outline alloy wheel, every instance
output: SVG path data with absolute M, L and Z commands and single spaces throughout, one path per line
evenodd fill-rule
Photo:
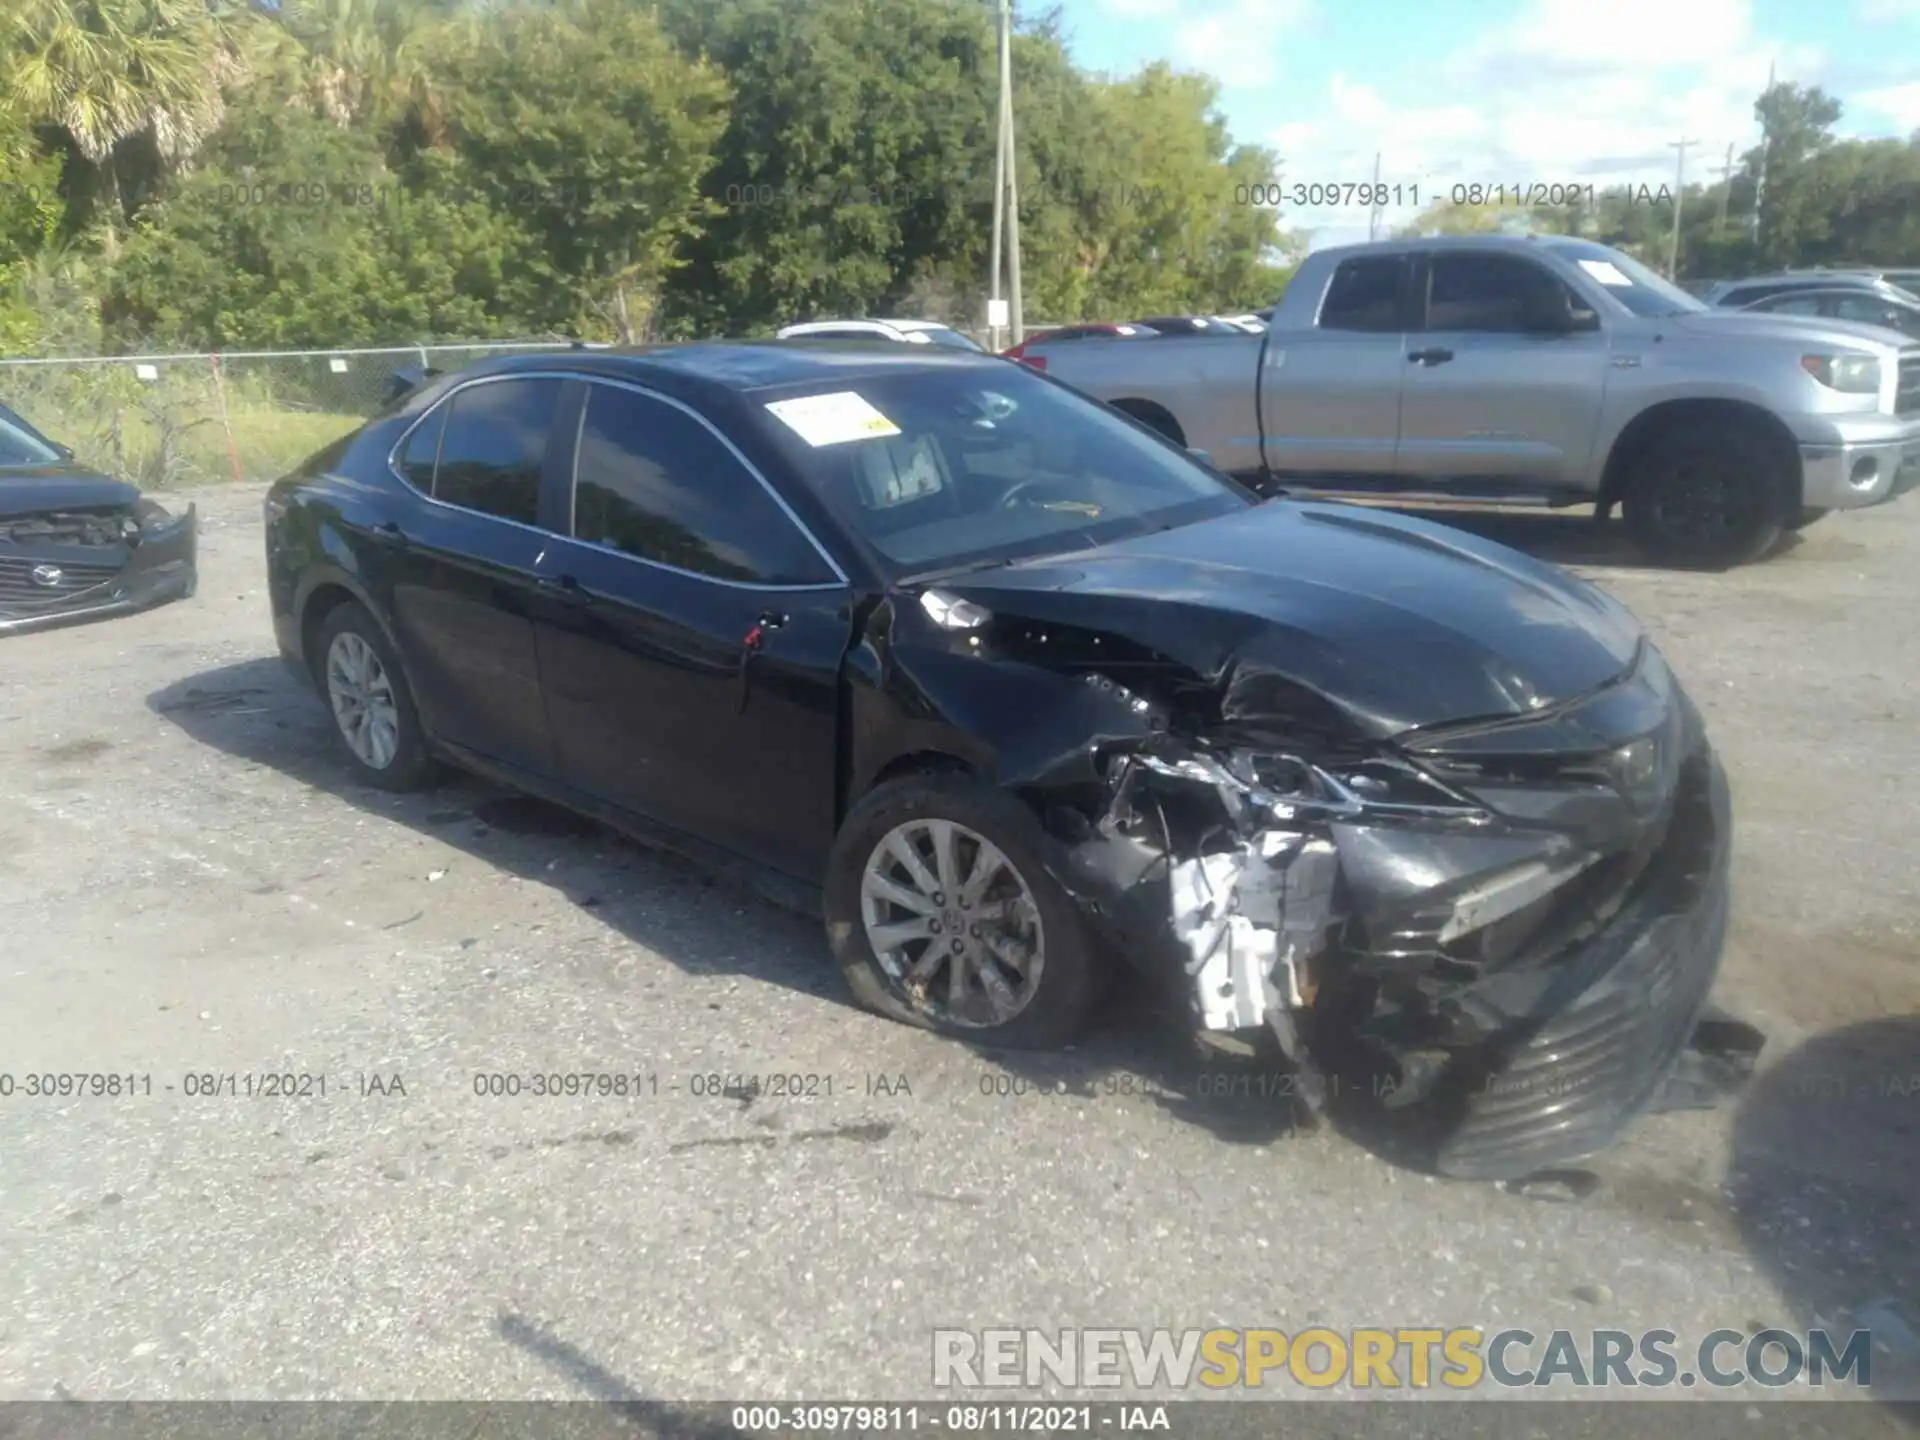
M 399 713 L 391 680 L 375 649 L 363 636 L 345 629 L 334 638 L 328 651 L 326 669 L 328 696 L 340 731 L 354 755 L 372 770 L 384 770 L 393 763 L 399 747 Z
M 866 936 L 881 969 L 914 1008 L 957 1025 L 979 1029 L 1004 1025 L 1027 1008 L 1038 989 L 1045 963 L 1044 929 L 1032 891 L 1011 860 L 986 838 L 958 822 L 931 818 L 904 822 L 885 835 L 870 853 L 861 878 L 861 913 Z

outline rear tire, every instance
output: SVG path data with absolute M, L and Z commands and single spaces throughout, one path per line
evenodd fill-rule
M 1621 501 L 1629 535 L 1650 559 L 1685 568 L 1726 569 L 1758 559 L 1772 549 L 1797 511 L 1791 504 L 1792 477 L 1780 453 L 1752 429 L 1690 426 L 1653 439 L 1637 461 Z
M 905 776 L 875 788 L 856 805 L 842 826 L 830 855 L 824 907 L 831 950 L 860 1005 L 896 1021 L 981 1045 L 1028 1049 L 1058 1048 L 1080 1032 L 1101 993 L 1099 955 L 1077 905 L 1048 872 L 1043 859 L 1049 842 L 1036 817 L 1017 799 L 962 773 L 934 772 Z M 943 836 L 953 858 L 944 872 L 938 856 Z M 977 896 L 968 886 L 983 879 L 993 881 Z M 958 993 L 951 988 L 956 964 L 962 976 Z M 881 937 L 886 958 L 876 951 L 875 936 Z
M 315 664 L 317 686 L 334 722 L 334 730 L 359 780 L 386 791 L 403 792 L 424 788 L 437 778 L 440 770 L 427 752 L 424 735 L 401 661 L 375 618 L 358 602 L 343 602 L 328 612 L 319 628 Z

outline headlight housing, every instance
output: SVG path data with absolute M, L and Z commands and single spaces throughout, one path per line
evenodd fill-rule
M 1849 353 L 1814 353 L 1801 355 L 1801 367 L 1823 386 L 1842 393 L 1855 394 L 1878 394 L 1882 384 L 1882 362 L 1877 356 Z

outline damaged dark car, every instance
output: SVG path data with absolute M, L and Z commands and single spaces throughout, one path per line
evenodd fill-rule
M 814 898 L 854 995 L 879 1014 L 990 1046 L 1056 1046 L 1072 1039 L 1113 977 L 1128 970 L 1171 989 L 1203 1031 L 1263 1037 L 1307 1076 L 1364 1056 L 1389 1104 L 1433 1123 L 1435 1168 L 1463 1178 L 1512 1178 L 1600 1150 L 1658 1101 L 1698 1042 L 1728 923 L 1728 789 L 1698 713 L 1637 621 L 1594 586 L 1467 533 L 1374 509 L 1258 498 L 1142 425 L 1040 374 L 987 357 L 886 346 L 710 345 L 501 360 L 433 380 L 275 486 L 266 501 L 271 604 L 281 653 L 325 701 L 359 777 L 384 788 L 415 788 L 449 761 L 687 852 L 746 861 Z
M 178 517 L 128 482 L 114 480 L 76 462 L 71 449 L 48 438 L 9 408 L 0 405 L 0 636 L 129 613 L 195 593 L 197 522 L 194 506 Z

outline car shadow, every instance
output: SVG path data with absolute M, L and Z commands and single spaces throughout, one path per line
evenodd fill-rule
M 1676 568 L 1650 560 L 1639 552 L 1618 517 L 1598 521 L 1587 507 L 1558 510 L 1527 510 L 1461 505 L 1427 505 L 1369 502 L 1371 507 L 1452 527 L 1558 565 L 1644 570 L 1670 570 Z M 1764 559 L 1775 559 L 1798 549 L 1803 537 L 1798 531 L 1784 534 Z
M 1731 1208 L 1744 1246 L 1790 1308 L 1792 1325 L 1830 1330 L 1837 1352 L 1856 1328 L 1873 1334 L 1872 1392 L 1888 1398 L 1905 1420 L 1920 1422 L 1920 1016 L 1881 1018 L 1815 1037 L 1760 1074 L 1741 1098 L 1734 1129 L 1729 1181 Z
M 203 746 L 286 775 L 307 789 L 331 795 L 367 814 L 449 843 L 493 871 L 556 887 L 600 922 L 691 975 L 735 977 L 767 983 L 857 1009 L 828 949 L 818 919 L 791 908 L 791 897 L 755 888 L 748 877 L 650 846 L 555 805 L 460 773 L 426 791 L 396 795 L 357 782 L 319 699 L 299 685 L 277 657 L 258 657 L 184 677 L 148 695 L 147 706 Z M 1048 1054 L 968 1046 L 1020 1091 L 1149 1101 L 1234 1143 L 1263 1144 L 1294 1132 L 1301 1122 L 1294 1083 L 1276 1054 L 1223 1052 L 1197 1043 L 1184 1012 L 1153 986 L 1122 981 L 1080 1044 Z

